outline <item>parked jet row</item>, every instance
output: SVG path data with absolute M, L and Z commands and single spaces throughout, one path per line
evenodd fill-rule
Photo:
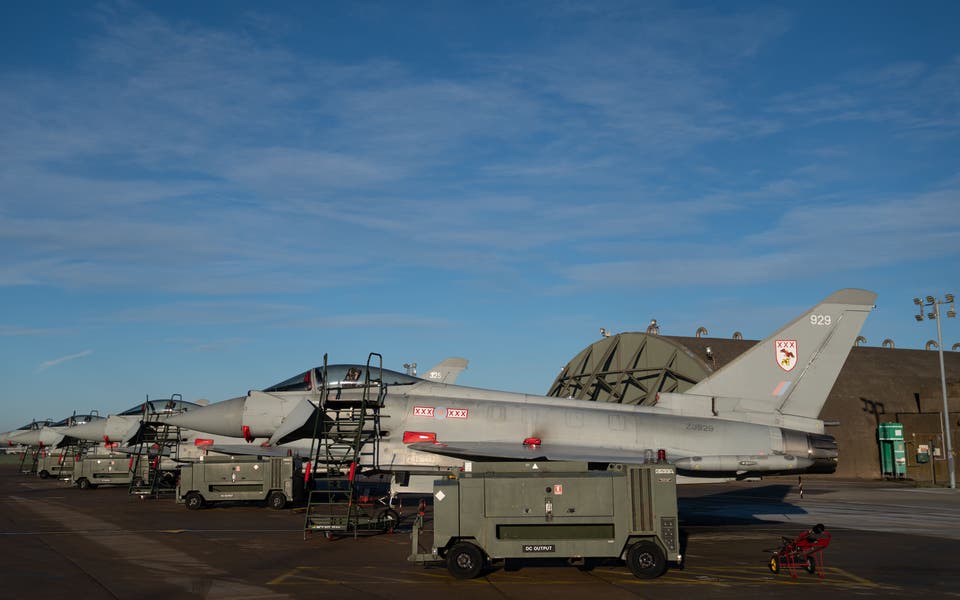
M 386 388 L 380 415 L 384 424 L 377 456 L 368 459 L 365 467 L 394 473 L 427 475 L 469 460 L 585 460 L 593 462 L 640 462 L 654 453 L 661 453 L 686 476 L 728 479 L 768 474 L 834 471 L 839 454 L 833 437 L 825 434 L 819 413 L 876 298 L 875 292 L 845 288 L 834 293 L 683 394 L 661 394 L 655 407 L 596 403 L 465 387 L 425 380 L 386 370 L 378 384 Z M 318 412 L 323 413 L 332 402 L 359 397 L 354 377 L 361 365 L 339 365 L 326 368 L 327 382 L 320 368 L 311 369 L 269 388 L 169 418 L 172 424 L 220 435 L 241 435 L 244 439 L 267 438 L 271 447 L 310 437 Z
M 406 482 L 411 474 L 426 486 L 439 470 L 460 467 L 465 460 L 578 460 L 598 463 L 641 462 L 659 454 L 687 477 L 729 479 L 769 474 L 834 471 L 839 454 L 833 437 L 825 434 L 819 413 L 875 300 L 875 292 L 847 288 L 834 293 L 683 394 L 661 393 L 654 407 L 598 403 L 459 386 L 453 383 L 466 364 L 464 359 L 447 359 L 422 378 L 389 370 L 378 370 L 375 377 L 367 365 L 349 364 L 310 369 L 262 390 L 250 390 L 246 395 L 205 406 L 173 399 L 139 404 L 119 414 L 50 431 L 57 435 L 96 442 L 131 444 L 148 423 L 164 423 L 180 428 L 181 443 L 234 454 L 308 454 L 318 419 L 327 419 L 332 406 L 356 401 L 374 385 L 380 398 L 377 452 L 365 454 L 360 467 L 394 474 Z M 33 424 L 0 437 L 9 444 L 35 430 L 39 444 L 41 427 Z

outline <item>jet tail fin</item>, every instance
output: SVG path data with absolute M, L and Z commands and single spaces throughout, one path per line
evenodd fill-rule
M 437 365 L 429 370 L 424 374 L 423 378 L 437 383 L 454 384 L 460 373 L 466 369 L 469 362 L 466 358 L 452 357 L 443 360 Z
M 857 289 L 842 289 L 834 293 L 690 389 L 684 394 L 719 399 L 738 399 L 749 405 L 751 411 L 777 413 L 816 420 L 878 295 L 872 291 Z

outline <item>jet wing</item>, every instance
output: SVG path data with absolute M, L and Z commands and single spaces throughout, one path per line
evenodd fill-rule
M 580 461 L 604 463 L 635 463 L 642 462 L 644 457 L 634 450 L 588 447 L 572 445 L 546 444 L 531 446 L 516 443 L 498 442 L 458 442 L 444 443 L 418 442 L 406 445 L 415 450 L 469 460 L 481 461 L 500 460 L 538 460 L 561 461 Z

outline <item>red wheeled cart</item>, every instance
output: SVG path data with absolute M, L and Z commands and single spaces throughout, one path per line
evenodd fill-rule
M 777 574 L 783 569 L 788 569 L 792 577 L 797 578 L 797 569 L 804 569 L 812 574 L 816 573 L 819 577 L 824 578 L 822 551 L 830 545 L 831 535 L 822 524 L 817 524 L 812 529 L 805 531 L 793 539 L 783 537 L 780 547 L 766 551 L 772 552 L 768 565 L 771 572 Z

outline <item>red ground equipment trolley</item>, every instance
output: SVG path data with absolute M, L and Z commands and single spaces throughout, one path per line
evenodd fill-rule
M 805 531 L 795 538 L 782 537 L 780 548 L 766 550 L 772 553 L 768 565 L 772 573 L 777 574 L 783 569 L 787 569 L 793 578 L 796 578 L 798 569 L 804 569 L 812 574 L 816 573 L 819 577 L 823 578 L 823 550 L 829 546 L 832 535 L 825 529 L 823 524 L 818 524 L 809 530 Z

